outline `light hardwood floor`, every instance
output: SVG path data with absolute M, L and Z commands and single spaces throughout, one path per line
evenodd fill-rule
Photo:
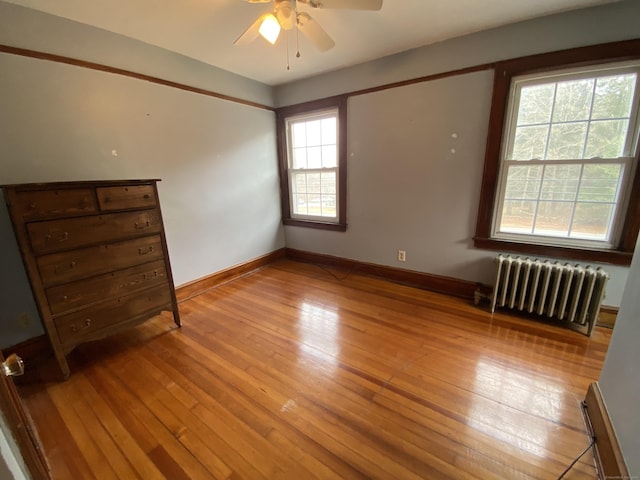
M 590 381 L 597 380 L 610 338 L 610 331 L 598 327 L 591 338 L 563 328 L 499 313 L 491 315 L 486 306 L 476 307 L 470 302 L 333 269 L 284 260 L 181 303 L 182 329 L 175 328 L 170 317 L 160 317 L 118 336 L 78 347 L 70 356 L 72 376 L 67 382 L 35 382 L 19 387 L 37 429 L 55 479 L 203 479 L 207 478 L 254 479 L 488 479 L 554 479 L 589 444 L 580 407 Z M 565 478 L 595 479 L 592 454 L 587 454 Z

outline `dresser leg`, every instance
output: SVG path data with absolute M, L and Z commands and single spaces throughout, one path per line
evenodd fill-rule
M 70 369 L 65 355 L 58 349 L 54 348 L 54 353 L 62 374 L 62 378 L 65 382 L 69 378 L 70 374 Z

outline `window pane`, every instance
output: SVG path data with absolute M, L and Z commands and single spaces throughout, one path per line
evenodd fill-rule
M 292 168 L 296 169 L 307 168 L 307 148 L 293 148 L 293 163 Z
M 581 169 L 581 165 L 549 165 L 545 167 L 540 198 L 546 200 L 562 200 L 575 201 L 578 187 L 578 181 Z
M 302 193 L 307 193 L 306 182 L 306 173 L 294 173 L 292 176 L 291 186 L 293 194 Z
M 534 234 L 548 236 L 568 236 L 569 228 L 573 206 L 572 202 L 541 201 L 539 204 L 534 231 Z
M 306 146 L 306 126 L 304 122 L 300 122 L 292 124 L 291 129 L 293 148 L 303 147 Z
M 329 144 L 337 144 L 337 131 L 336 118 L 328 118 L 322 120 L 322 126 L 321 124 L 322 132 L 322 144 L 326 145 Z
M 583 150 L 585 142 L 587 122 L 579 122 L 581 123 L 555 124 L 551 126 L 551 130 L 548 149 L 546 158 L 553 159 L 579 159 L 583 158 Z
M 585 165 L 579 191 L 578 198 L 579 201 L 599 202 L 615 202 L 618 194 L 618 190 L 622 171 L 621 165 L 596 164 L 594 165 Z
M 317 146 L 315 147 L 308 147 L 307 149 L 308 161 L 307 168 L 320 168 L 322 165 L 322 151 L 321 147 Z
M 628 120 L 607 120 L 592 122 L 590 127 L 585 155 L 585 158 L 592 158 L 596 157 L 605 158 L 617 158 L 623 155 L 625 146 L 628 126 Z
M 505 196 L 506 199 L 537 199 L 542 175 L 542 166 L 537 165 L 535 166 L 509 166 Z
M 539 126 L 517 127 L 514 142 L 512 155 L 510 159 L 519 160 L 541 159 L 544 158 L 549 128 L 548 125 Z
M 506 200 L 504 203 L 499 230 L 501 232 L 530 234 L 533 228 L 533 224 L 536 208 L 536 201 Z
M 307 193 L 320 194 L 321 190 L 321 173 L 307 173 Z
M 330 172 L 321 172 L 321 190 L 323 194 L 329 194 L 335 196 L 336 192 L 336 174 L 335 170 Z
M 336 217 L 336 195 L 322 195 L 322 199 L 321 203 L 322 209 L 322 217 Z
M 308 215 L 317 216 L 322 216 L 321 199 L 321 194 L 316 195 L 309 195 L 308 210 Z
M 326 145 L 322 147 L 322 166 L 326 168 L 332 168 L 337 167 L 337 149 L 335 144 L 333 145 Z
M 542 123 L 546 123 L 550 121 L 554 90 L 554 84 L 544 85 L 522 87 L 520 94 L 520 103 L 518 113 L 517 125 L 526 125 Z
M 631 110 L 633 96 L 636 80 L 636 74 L 628 74 L 598 78 L 596 86 L 593 109 L 592 118 L 596 119 L 619 118 L 628 118 L 630 114 Z
M 293 210 L 294 214 L 301 215 L 307 215 L 308 213 L 307 199 L 307 195 L 293 195 Z
M 591 103 L 594 83 L 594 79 L 584 79 L 580 80 L 563 82 L 557 84 L 556 96 L 554 108 L 553 122 L 561 122 L 581 120 L 587 120 L 590 116 Z
M 314 120 L 306 122 L 306 131 L 307 135 L 306 139 L 307 141 L 307 146 L 317 146 L 321 144 L 321 120 Z
M 322 216 L 327 217 L 334 217 L 337 215 L 336 208 L 336 200 L 337 196 L 336 194 L 337 178 L 336 180 L 337 171 L 321 172 L 322 192 L 322 196 L 321 200 L 322 206 Z
M 575 212 L 571 235 L 572 238 L 577 238 L 603 241 L 608 240 L 614 204 L 577 203 Z

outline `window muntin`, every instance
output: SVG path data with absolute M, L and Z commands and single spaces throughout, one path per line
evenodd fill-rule
M 338 110 L 336 108 L 290 117 L 285 120 L 287 140 L 287 165 L 291 218 L 338 223 L 338 183 L 339 173 L 338 150 Z
M 634 166 L 633 162 L 638 141 L 638 108 L 640 63 L 631 64 L 607 65 L 585 71 L 566 71 L 517 77 L 513 77 L 503 144 L 497 205 L 492 238 L 515 241 L 578 247 L 615 248 Z

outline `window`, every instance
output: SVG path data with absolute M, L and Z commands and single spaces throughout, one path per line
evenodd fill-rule
M 286 119 L 288 170 L 288 180 L 290 196 L 291 217 L 301 219 L 320 219 L 332 222 L 337 222 L 337 181 L 338 177 L 337 148 L 337 109 L 330 110 Z
M 499 195 L 493 234 L 495 238 L 526 238 L 538 243 L 548 242 L 587 247 L 614 248 L 619 232 L 617 220 L 623 212 L 637 144 L 638 64 L 619 66 L 609 66 L 595 70 L 516 77 L 512 81 L 512 93 L 508 110 L 508 126 L 503 143 Z
M 346 120 L 344 100 L 337 98 L 280 109 L 277 113 L 280 144 L 281 184 L 283 195 L 283 215 L 285 224 L 339 230 L 345 230 L 345 205 L 346 173 L 344 138 L 346 134 Z
M 526 68 L 526 59 L 508 62 L 497 67 L 482 194 L 475 244 L 480 247 L 625 264 L 629 261 L 638 231 L 638 174 L 637 170 L 640 90 L 640 60 L 626 60 L 622 62 L 580 62 L 580 67 L 558 69 L 553 57 L 571 58 L 560 53 L 534 57 L 533 63 L 550 63 Z M 493 199 L 486 191 L 494 188 Z M 583 53 L 593 47 L 575 50 Z

